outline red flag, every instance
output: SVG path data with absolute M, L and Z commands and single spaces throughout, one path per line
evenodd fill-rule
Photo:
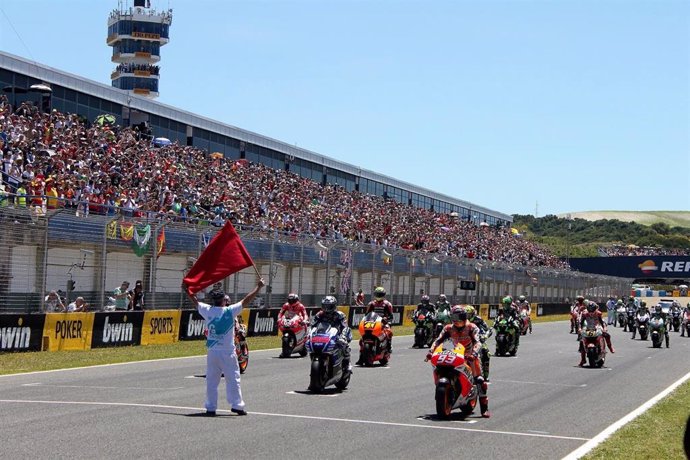
M 206 248 L 183 280 L 187 286 L 189 294 L 193 294 L 219 281 L 236 272 L 253 265 L 253 261 L 229 220 L 220 233 L 215 236 Z

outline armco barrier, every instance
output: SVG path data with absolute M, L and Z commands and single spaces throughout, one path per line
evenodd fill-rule
M 141 345 L 142 328 L 144 317 L 144 311 L 128 311 L 126 312 L 98 312 L 94 314 L 91 348 L 98 348 L 124 346 Z
M 96 313 L 50 313 L 45 315 L 43 335 L 44 339 L 47 343 L 43 343 L 43 348 L 52 351 L 75 350 L 87 350 L 91 348 L 91 343 L 94 317 Z
M 181 312 L 180 310 L 158 310 L 154 311 L 148 311 L 144 312 L 144 316 L 141 337 L 141 345 L 162 344 L 170 344 L 178 341 Z
M 13 351 L 38 351 L 42 350 L 42 339 L 45 319 L 45 315 L 15 314 L 4 314 L 0 316 L 0 352 Z

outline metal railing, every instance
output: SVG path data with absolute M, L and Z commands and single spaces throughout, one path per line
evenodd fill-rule
M 113 291 L 127 280 L 132 290 L 137 280 L 142 280 L 145 309 L 189 308 L 189 303 L 181 288 L 182 279 L 219 228 L 206 221 L 186 222 L 158 219 L 154 213 L 136 217 L 125 215 L 76 215 L 75 209 L 37 210 L 27 207 L 0 207 L 0 312 L 44 312 L 46 295 L 52 290 L 60 290 L 68 303 L 82 296 L 94 311 L 113 305 Z M 433 301 L 438 294 L 445 293 L 451 303 L 497 303 L 501 296 L 525 294 L 531 302 L 562 302 L 582 293 L 593 299 L 602 299 L 609 294 L 623 295 L 628 293 L 631 280 L 541 267 L 528 267 L 482 260 L 449 257 L 431 253 L 388 248 L 349 241 L 326 240 L 297 235 L 290 235 L 238 225 L 237 230 L 268 286 L 255 301 L 257 307 L 280 307 L 289 292 L 297 292 L 305 305 L 318 305 L 324 295 L 335 295 L 340 304 L 353 304 L 356 291 L 361 288 L 368 299 L 375 286 L 384 286 L 392 303 L 399 305 L 417 303 L 422 294 L 429 294 Z M 239 300 L 254 286 L 256 277 L 253 267 L 224 279 L 224 288 L 233 300 Z M 475 282 L 475 290 L 461 290 L 461 281 Z M 160 254 L 157 243 L 164 236 L 164 249 Z

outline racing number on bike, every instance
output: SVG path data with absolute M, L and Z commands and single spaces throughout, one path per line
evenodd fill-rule
M 376 324 L 376 322 L 372 321 L 366 321 L 364 324 L 364 328 L 370 329 L 368 328 L 374 328 Z
M 455 360 L 457 355 L 454 352 L 444 351 L 440 356 L 437 362 L 437 363 L 442 364 L 452 364 Z

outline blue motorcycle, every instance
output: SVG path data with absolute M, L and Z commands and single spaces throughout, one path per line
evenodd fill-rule
M 311 361 L 310 381 L 309 390 L 315 393 L 321 393 L 326 386 L 334 385 L 339 390 L 345 390 L 349 384 L 351 376 L 351 371 L 344 367 L 344 351 L 342 346 L 338 342 L 338 329 L 326 323 L 318 323 L 310 328 L 307 339 L 306 348 L 309 354 Z

